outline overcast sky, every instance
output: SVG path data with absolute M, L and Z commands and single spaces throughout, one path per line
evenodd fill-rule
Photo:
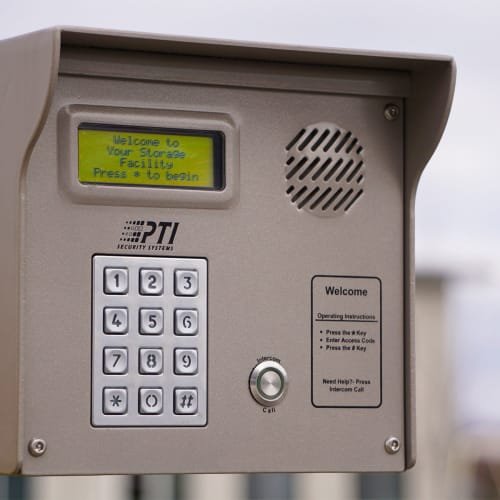
M 453 314 L 453 326 L 458 344 L 456 361 L 460 373 L 470 386 L 467 397 L 462 392 L 464 419 L 487 415 L 500 419 L 500 405 L 485 408 L 482 393 L 497 393 L 496 382 L 500 376 L 495 348 L 486 349 L 491 355 L 490 362 L 478 363 L 479 345 L 493 346 L 491 339 L 499 339 L 494 311 L 500 308 L 500 177 L 498 143 L 500 108 L 500 4 L 498 0 L 454 1 L 353 0 L 338 2 L 334 0 L 128 0 L 87 0 L 75 2 L 70 0 L 0 0 L 0 39 L 38 29 L 58 25 L 71 25 L 178 35 L 328 47 L 432 53 L 451 55 L 456 59 L 458 70 L 456 95 L 448 127 L 439 148 L 423 174 L 417 197 L 417 267 L 458 270 L 463 273 L 481 270 L 489 276 L 488 289 L 480 284 L 461 284 L 456 287 L 451 304 L 461 314 Z M 487 378 L 491 381 L 481 385 L 482 391 L 477 390 L 479 382 L 472 377 Z M 484 367 L 487 373 L 471 370 L 471 366 Z M 494 405 L 495 398 L 487 398 L 488 404 Z M 483 334 L 484 343 L 478 341 Z

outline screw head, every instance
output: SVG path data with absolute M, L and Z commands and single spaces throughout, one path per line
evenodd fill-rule
M 39 457 L 43 455 L 46 451 L 47 449 L 47 445 L 46 441 L 40 438 L 34 438 L 32 439 L 31 439 L 28 445 L 28 449 L 30 454 L 34 457 Z
M 386 452 L 389 454 L 394 454 L 398 453 L 401 447 L 401 445 L 400 440 L 396 437 L 392 436 L 388 438 L 387 438 L 384 444 Z
M 400 110 L 399 106 L 396 105 L 391 103 L 386 106 L 384 110 L 384 114 L 385 118 L 389 121 L 394 121 L 399 118 L 400 114 Z

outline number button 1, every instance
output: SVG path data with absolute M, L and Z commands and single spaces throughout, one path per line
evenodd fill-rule
M 140 309 L 140 319 L 139 330 L 141 334 L 150 335 L 158 335 L 163 333 L 163 309 Z
M 118 375 L 127 373 L 128 365 L 128 353 L 127 348 L 104 348 L 103 359 L 103 370 L 105 374 L 114 374 Z
M 128 269 L 124 268 L 104 268 L 104 292 L 107 294 L 126 294 L 128 291 Z
M 198 360 L 197 349 L 185 349 L 179 348 L 174 350 L 174 370 L 175 374 L 182 375 L 193 375 L 197 373 L 198 369 Z
M 198 332 L 198 310 L 176 309 L 175 312 L 175 323 L 174 327 L 176 335 L 196 335 Z
M 198 271 L 194 270 L 175 270 L 175 295 L 180 296 L 196 296 L 198 293 Z
M 140 295 L 161 295 L 163 292 L 163 271 L 160 269 L 140 269 Z

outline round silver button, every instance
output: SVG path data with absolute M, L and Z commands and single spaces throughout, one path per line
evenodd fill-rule
M 255 366 L 251 373 L 249 383 L 250 387 L 250 391 L 254 399 L 260 404 L 264 406 L 275 406 L 283 399 L 286 394 L 288 383 L 288 378 L 286 370 L 279 363 L 272 361 L 264 361 Z

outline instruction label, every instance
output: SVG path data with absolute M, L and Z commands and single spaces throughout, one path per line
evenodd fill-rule
M 380 278 L 374 277 L 332 276 L 315 276 L 312 280 L 311 334 L 312 352 L 312 404 L 317 407 L 378 407 L 381 403 L 381 306 L 382 295 Z

